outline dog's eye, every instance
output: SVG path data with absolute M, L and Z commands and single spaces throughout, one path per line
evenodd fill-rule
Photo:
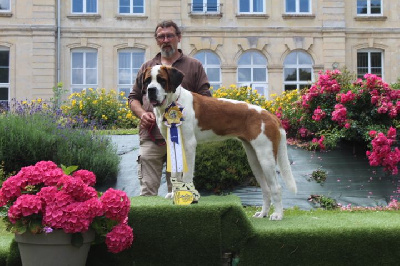
M 158 77 L 157 78 L 157 82 L 163 87 L 165 87 L 166 83 L 166 80 L 162 78 Z
M 148 79 L 147 77 L 144 81 L 143 87 L 147 87 L 151 81 L 151 80 L 150 76 Z

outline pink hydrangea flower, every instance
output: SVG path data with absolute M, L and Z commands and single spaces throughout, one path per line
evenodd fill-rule
M 105 216 L 110 219 L 122 222 L 128 214 L 130 209 L 130 201 L 129 199 L 123 191 L 117 190 L 110 188 L 102 195 L 100 199 L 103 205 L 103 208 L 105 212 Z
M 94 186 L 96 182 L 96 177 L 94 173 L 90 171 L 86 170 L 78 170 L 71 175 L 74 177 L 79 177 L 83 182 L 89 186 Z
M 8 216 L 11 223 L 16 223 L 16 221 L 22 217 L 31 216 L 29 215 L 35 214 L 39 214 L 42 210 L 42 202 L 39 196 L 33 195 L 25 194 L 27 195 L 21 195 L 8 210 Z
M 12 204 L 8 211 L 8 220 L 12 223 L 16 223 L 19 219 L 24 219 L 24 223 L 28 223 L 30 215 L 42 215 L 43 232 L 47 232 L 53 229 L 62 229 L 67 233 L 84 232 L 88 230 L 96 217 L 100 219 L 111 219 L 117 221 L 121 224 L 113 228 L 108 236 L 106 241 L 110 251 L 115 252 L 121 251 L 131 246 L 133 239 L 132 229 L 127 224 L 130 207 L 130 202 L 125 192 L 113 189 L 107 190 L 100 199 L 93 185 L 97 182 L 94 173 L 86 170 L 80 170 L 76 172 L 71 176 L 67 175 L 51 161 L 42 161 L 32 166 L 24 167 L 15 175 L 8 178 L 3 184 L 0 190 L 0 202 L 1 206 Z
M 113 228 L 112 231 L 107 234 L 105 242 L 109 251 L 113 253 L 117 253 L 121 251 L 130 247 L 134 239 L 133 232 L 132 228 L 126 224 L 124 223 L 120 223 Z

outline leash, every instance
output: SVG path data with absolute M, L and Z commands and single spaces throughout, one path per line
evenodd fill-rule
M 159 146 L 163 146 L 167 144 L 166 143 L 165 140 L 161 141 L 162 142 L 157 142 L 157 139 L 155 139 L 154 135 L 151 133 L 156 123 L 152 123 L 152 124 L 148 129 L 148 134 L 153 142 L 157 145 Z

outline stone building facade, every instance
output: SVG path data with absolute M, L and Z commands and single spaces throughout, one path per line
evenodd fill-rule
M 151 58 L 159 51 L 154 38 L 155 25 L 162 20 L 173 19 L 182 29 L 181 49 L 187 54 L 198 58 L 203 64 L 214 88 L 234 84 L 251 86 L 267 96 L 271 94 L 306 86 L 315 79 L 319 72 L 328 69 L 345 67 L 361 77 L 366 73 L 376 73 L 389 83 L 396 82 L 400 74 L 400 1 L 387 0 L 107 0 L 0 0 L 0 101 L 51 98 L 57 82 L 63 82 L 65 90 L 76 91 L 86 88 L 106 88 L 129 92 L 141 63 Z

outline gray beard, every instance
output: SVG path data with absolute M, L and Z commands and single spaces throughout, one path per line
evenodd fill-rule
M 169 51 L 163 49 L 162 47 L 161 52 L 162 57 L 167 58 L 169 58 L 173 56 L 176 50 L 175 49 L 171 47 L 171 50 L 167 50 Z

